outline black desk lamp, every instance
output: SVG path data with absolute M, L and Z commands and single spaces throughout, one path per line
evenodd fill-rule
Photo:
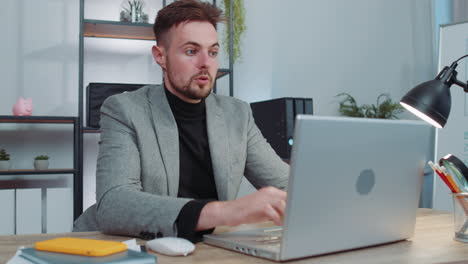
M 446 66 L 437 76 L 434 80 L 422 83 L 412 89 L 401 99 L 400 104 L 414 114 L 425 121 L 438 128 L 444 127 L 449 115 L 451 104 L 450 87 L 455 84 L 463 88 L 466 94 L 468 91 L 468 84 L 457 80 L 457 72 L 455 69 L 458 61 L 468 56 L 467 54 L 457 60 L 449 67 Z

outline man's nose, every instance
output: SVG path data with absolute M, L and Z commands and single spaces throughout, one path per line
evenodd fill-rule
M 198 68 L 202 69 L 204 68 L 208 68 L 209 64 L 209 62 L 210 56 L 209 58 L 208 52 L 200 52 L 198 58 L 197 65 L 198 63 Z

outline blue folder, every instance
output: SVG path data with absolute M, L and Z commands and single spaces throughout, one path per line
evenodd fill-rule
M 133 250 L 129 250 L 114 254 L 102 257 L 95 257 L 51 252 L 35 250 L 34 248 L 24 248 L 19 256 L 33 263 L 38 264 L 61 264 L 65 263 L 76 264 L 82 264 L 87 263 L 92 264 L 109 263 L 113 264 L 115 263 L 122 264 L 120 263 L 139 264 L 156 264 L 157 260 L 156 256 L 143 252 L 138 252 Z

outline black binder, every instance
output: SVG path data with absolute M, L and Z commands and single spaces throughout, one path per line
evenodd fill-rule
M 289 160 L 293 143 L 293 139 L 295 118 L 297 114 L 313 114 L 313 102 L 312 98 L 299 98 L 286 97 L 264 101 L 251 103 L 252 112 L 256 123 L 265 138 L 280 157 L 285 160 Z
M 112 83 L 89 83 L 86 89 L 86 103 L 87 117 L 86 121 L 88 127 L 96 128 L 97 130 L 100 126 L 99 124 L 100 118 L 100 109 L 105 99 L 107 99 L 109 96 L 125 92 L 134 91 L 146 85 L 147 84 L 134 84 Z

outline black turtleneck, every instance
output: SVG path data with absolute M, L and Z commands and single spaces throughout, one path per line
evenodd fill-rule
M 214 178 L 207 134 L 206 119 L 206 108 L 204 100 L 194 104 L 183 101 L 165 89 L 167 98 L 178 128 L 179 142 L 179 182 L 178 197 L 191 198 L 195 199 L 185 205 L 182 209 L 176 221 L 178 232 L 178 236 L 186 238 L 194 242 L 200 241 L 203 234 L 212 231 L 195 232 L 196 225 L 201 211 L 205 204 L 211 201 L 218 199 Z

